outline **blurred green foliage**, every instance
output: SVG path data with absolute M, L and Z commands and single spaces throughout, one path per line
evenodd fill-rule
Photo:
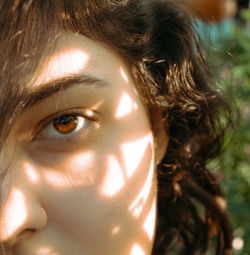
M 218 86 L 229 90 L 234 99 L 236 107 L 240 117 L 237 121 L 238 127 L 234 133 L 232 139 L 230 136 L 230 142 L 225 151 L 219 158 L 210 165 L 211 170 L 217 169 L 217 173 L 221 173 L 222 185 L 228 200 L 228 208 L 234 232 L 234 240 L 233 244 L 234 250 L 234 254 L 250 255 L 250 10 L 246 9 L 241 12 L 241 16 L 243 22 L 236 22 L 230 35 L 222 37 L 211 43 L 207 44 L 208 56 L 208 64 L 215 67 L 212 71 L 218 80 Z

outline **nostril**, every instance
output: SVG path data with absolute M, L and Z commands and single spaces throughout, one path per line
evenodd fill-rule
M 32 234 L 36 232 L 37 232 L 37 230 L 33 228 L 30 228 L 26 229 L 21 232 L 16 236 L 18 237 L 19 239 L 21 235 L 22 236 L 26 235 L 26 236 L 30 234 Z
M 26 229 L 26 233 L 27 232 L 33 233 L 38 231 L 37 230 L 32 228 L 28 228 L 30 229 Z
M 32 237 L 34 234 L 35 232 L 36 234 L 37 230 L 32 228 L 27 228 L 29 229 L 26 229 L 16 235 L 15 238 L 11 239 L 9 243 L 8 244 L 8 245 L 13 246 L 17 241 L 26 240 Z
M 37 230 L 35 229 L 29 228 L 31 229 L 26 229 L 23 231 L 19 233 L 18 234 L 7 241 L 5 243 L 7 247 L 13 247 L 17 242 L 18 240 L 18 242 L 22 240 L 26 240 L 32 237 L 35 232 L 37 232 Z

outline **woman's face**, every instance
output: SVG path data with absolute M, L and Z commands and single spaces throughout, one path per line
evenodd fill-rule
M 108 47 L 79 35 L 65 34 L 53 54 L 48 57 L 30 85 L 32 104 L 19 117 L 12 129 L 0 158 L 1 162 L 1 169 L 7 169 L 5 177 L 1 182 L 0 239 L 4 244 L 5 253 L 19 255 L 83 255 L 87 254 L 120 255 L 143 255 L 150 254 L 154 237 L 156 206 L 155 150 L 154 138 L 148 114 L 138 95 L 132 78 L 122 58 Z

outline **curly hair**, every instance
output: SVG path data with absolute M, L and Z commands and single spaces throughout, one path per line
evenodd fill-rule
M 222 93 L 212 86 L 213 82 L 205 61 L 198 37 L 193 27 L 191 18 L 181 7 L 172 0 L 58 0 L 54 1 L 32 0 L 9 0 L 0 2 L 0 26 L 1 31 L 0 40 L 1 67 L 0 76 L 1 81 L 0 94 L 0 136 L 2 145 L 9 129 L 3 128 L 7 121 L 10 127 L 18 113 L 27 103 L 24 86 L 39 66 L 42 53 L 53 50 L 58 37 L 62 31 L 69 31 L 85 35 L 90 38 L 105 43 L 113 48 L 121 54 L 127 62 L 142 98 L 150 110 L 155 108 L 161 110 L 162 114 L 161 120 L 164 124 L 169 140 L 169 144 L 162 161 L 158 166 L 158 208 L 157 231 L 153 250 L 153 254 L 165 254 L 176 249 L 182 254 L 205 253 L 210 245 L 212 239 L 217 235 L 217 243 L 216 254 L 230 254 L 232 234 L 221 189 L 216 179 L 206 168 L 207 163 L 219 154 L 221 150 L 225 133 L 232 124 L 230 117 L 230 106 Z M 155 116 L 151 116 L 153 124 Z M 6 104 L 7 97 L 10 104 Z

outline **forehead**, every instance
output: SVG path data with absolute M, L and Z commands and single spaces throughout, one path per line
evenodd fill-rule
M 79 74 L 84 73 L 88 74 L 89 73 L 95 74 L 99 78 L 105 77 L 109 79 L 120 77 L 125 81 L 128 81 L 130 74 L 123 58 L 112 48 L 102 43 L 90 39 L 82 35 L 71 33 L 63 33 L 60 37 L 53 52 L 45 55 L 42 60 L 42 64 L 35 74 L 30 86 L 35 86 L 65 77 L 73 76 Z

